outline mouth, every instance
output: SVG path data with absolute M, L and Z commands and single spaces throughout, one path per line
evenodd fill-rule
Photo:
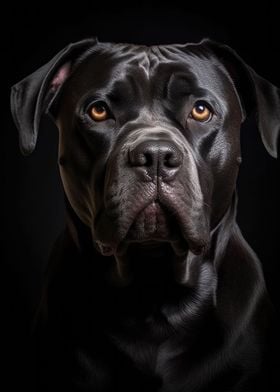
M 115 249 L 99 244 L 100 249 L 103 255 L 113 255 L 116 260 L 114 275 L 122 279 L 123 282 L 137 281 L 141 281 L 141 284 L 161 284 L 168 281 L 176 279 L 176 275 L 183 266 L 189 251 L 189 244 L 183 236 L 179 225 L 175 216 L 162 206 L 160 202 L 156 200 L 141 210 L 132 223 L 124 239 L 118 245 Z
M 125 241 L 127 244 L 136 243 L 144 248 L 149 248 L 152 254 L 159 250 L 158 245 L 167 242 L 171 244 L 175 253 L 179 256 L 184 255 L 188 249 L 187 243 L 181 233 L 181 230 L 177 221 L 173 215 L 156 200 L 143 209 L 136 218 L 128 231 Z
M 97 241 L 102 254 L 107 256 L 114 255 L 121 257 L 128 252 L 128 248 L 134 247 L 145 252 L 146 256 L 155 257 L 163 256 L 163 245 L 169 244 L 176 256 L 181 257 L 186 256 L 189 249 L 189 245 L 182 233 L 178 222 L 175 216 L 157 200 L 155 200 L 141 210 L 133 221 L 127 232 L 125 237 L 115 247 L 107 245 Z

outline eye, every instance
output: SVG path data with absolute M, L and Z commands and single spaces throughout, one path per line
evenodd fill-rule
M 213 112 L 210 108 L 208 104 L 207 104 L 203 101 L 200 101 L 196 102 L 190 114 L 190 117 L 196 121 L 203 122 L 209 121 L 212 117 L 213 116 Z
M 88 115 L 92 118 L 91 119 L 97 122 L 105 121 L 106 120 L 110 117 L 110 113 L 106 103 L 102 102 L 103 101 L 99 101 L 92 104 L 87 111 Z

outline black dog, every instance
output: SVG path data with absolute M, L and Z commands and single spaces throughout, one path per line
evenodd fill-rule
M 20 143 L 23 153 L 30 154 L 35 147 L 41 117 L 46 112 L 52 116 L 59 130 L 59 167 L 67 199 L 69 216 L 67 230 L 57 243 L 53 253 L 41 317 L 39 357 L 39 391 L 152 391 L 171 392 L 212 391 L 256 391 L 266 347 L 265 337 L 268 330 L 269 304 L 260 263 L 242 236 L 235 220 L 236 208 L 236 181 L 241 160 L 239 135 L 241 123 L 252 110 L 258 113 L 258 124 L 264 145 L 272 156 L 277 157 L 277 141 L 280 125 L 280 105 L 279 90 L 254 72 L 228 47 L 206 40 L 198 44 L 153 46 L 102 43 L 89 39 L 68 46 L 47 64 L 12 88 L 12 112 L 20 134 Z

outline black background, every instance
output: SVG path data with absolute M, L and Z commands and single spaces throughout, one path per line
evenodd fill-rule
M 280 87 L 280 41 L 278 13 L 270 4 L 255 5 L 246 12 L 237 4 L 224 2 L 224 8 L 201 2 L 191 5 L 180 5 L 172 1 L 168 4 L 159 4 L 136 2 L 130 6 L 100 2 L 78 2 L 58 7 L 58 2 L 34 5 L 10 4 L 2 15 L 2 23 L 8 23 L 2 32 L 2 89 L 4 97 L 0 142 L 1 148 L 1 195 L 3 199 L 1 205 L 1 325 L 4 329 L 1 333 L 1 352 L 4 374 L 8 383 L 2 390 L 13 390 L 16 385 L 26 385 L 31 389 L 34 382 L 34 371 L 28 337 L 32 318 L 39 298 L 43 275 L 51 245 L 64 225 L 64 208 L 63 195 L 56 164 L 57 130 L 47 122 L 42 127 L 35 153 L 28 157 L 21 157 L 18 145 L 18 135 L 9 112 L 9 90 L 11 86 L 44 64 L 68 43 L 92 36 L 98 36 L 100 41 L 130 42 L 147 44 L 196 42 L 205 36 L 231 45 L 255 71 Z M 279 306 L 278 296 L 280 251 L 279 224 L 280 198 L 279 183 L 280 163 L 270 157 L 263 147 L 255 123 L 251 117 L 242 128 L 241 137 L 243 161 L 238 182 L 239 203 L 238 221 L 246 239 L 261 259 L 269 292 L 275 305 Z

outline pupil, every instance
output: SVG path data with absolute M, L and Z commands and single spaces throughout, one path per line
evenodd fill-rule
M 198 105 L 196 109 L 199 113 L 200 113 L 204 112 L 205 108 L 206 107 L 202 105 Z
M 95 108 L 96 112 L 100 114 L 104 112 L 105 110 L 103 106 L 98 106 L 96 107 Z

